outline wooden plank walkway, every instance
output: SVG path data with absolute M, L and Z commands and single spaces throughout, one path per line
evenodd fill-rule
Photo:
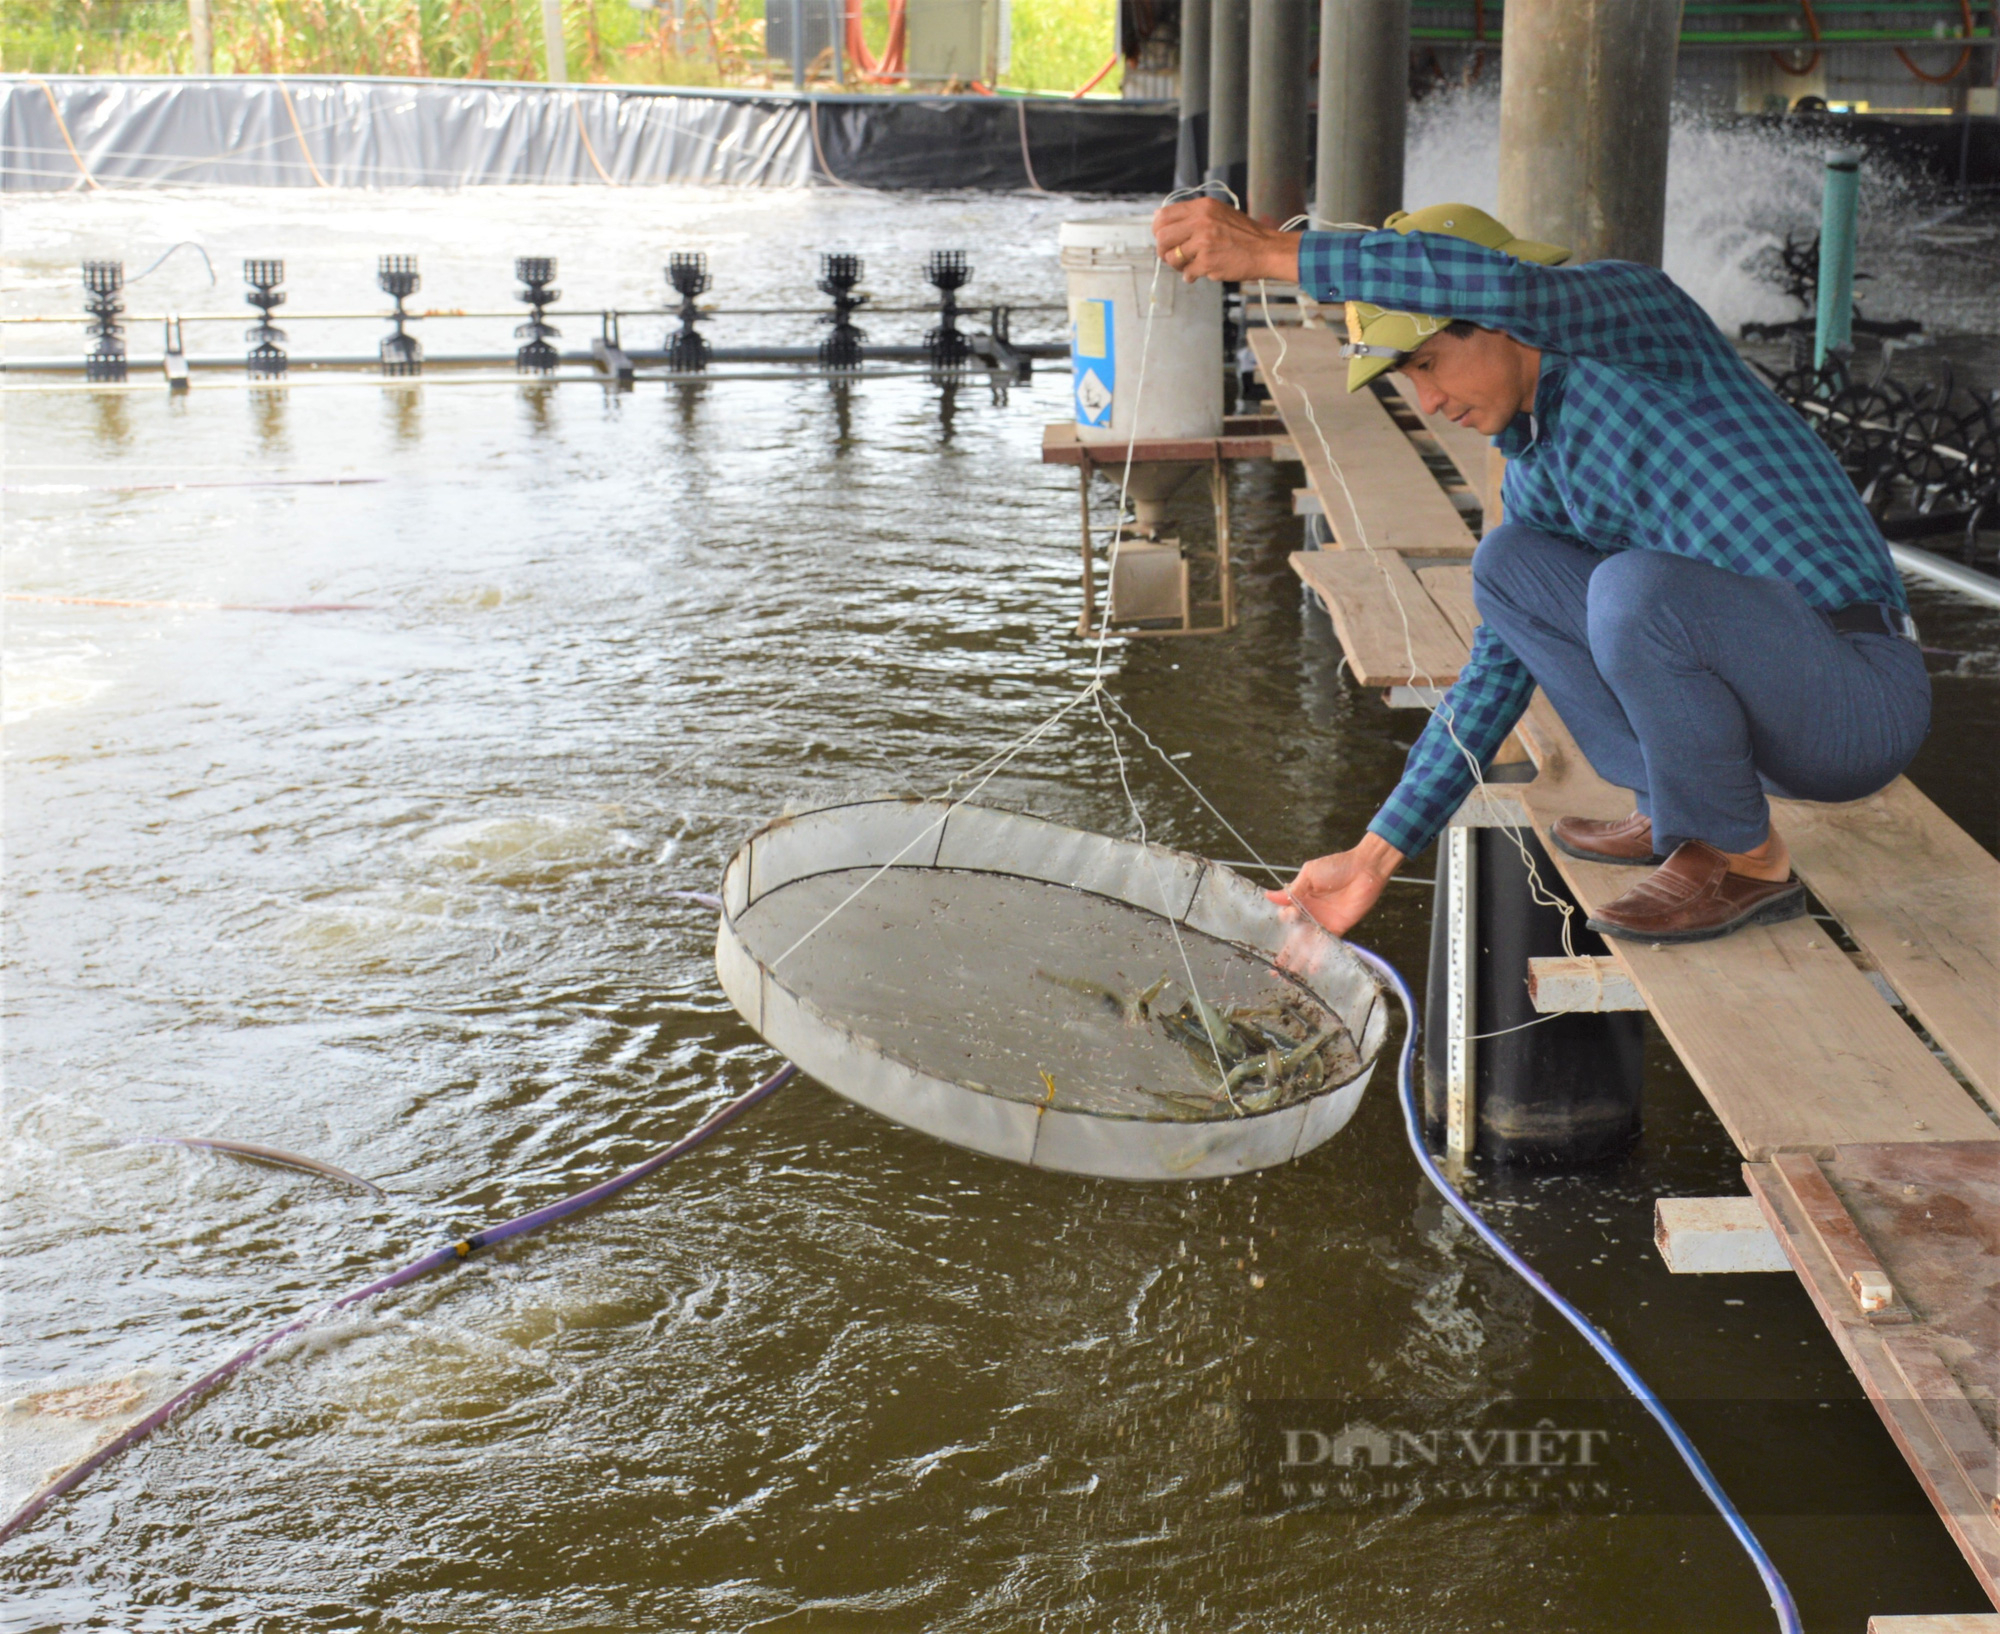
M 1415 557 L 1469 557 L 1477 541 L 1412 444 L 1372 392 L 1347 393 L 1339 335 L 1328 329 L 1253 330 L 1250 342 L 1340 549 L 1394 550 Z M 1338 473 L 1327 455 L 1330 447 L 1339 462 Z
M 2000 1376 L 2000 1253 L 1995 1253 L 1994 1230 L 2000 1219 L 2000 1149 L 1984 1142 L 1839 1147 L 1823 1165 L 1802 1154 L 1744 1168 L 1748 1183 L 1830 1331 L 1987 1592 L 2000 1602 L 2000 1461 L 1996 1457 L 1992 1419 Z M 1886 1298 L 1865 1296 L 1870 1286 L 1886 1291 Z
M 1774 817 L 1793 854 L 1797 871 L 1992 1108 L 2000 1108 L 2000 868 L 1976 841 L 1959 829 L 1904 777 L 1873 797 L 1841 806 L 1776 801 Z
M 1817 919 L 1750 929 L 1714 942 L 1667 948 L 1614 940 L 1611 953 L 1746 1160 L 1746 1178 L 1826 1323 L 1979 1579 L 2000 1604 L 2000 1248 L 2000 864 L 1902 779 L 1869 800 L 1838 806 L 1775 801 L 1773 821 L 1792 848 L 1800 874 L 1962 1077 L 1955 1075 Z M 1347 398 L 1334 334 L 1293 334 L 1286 368 L 1272 381 L 1270 336 L 1252 340 L 1321 501 L 1335 485 L 1305 408 L 1309 402 L 1340 457 L 1360 520 L 1349 533 L 1374 549 L 1296 553 L 1293 568 L 1326 599 L 1351 664 L 1365 685 L 1409 684 L 1418 668 L 1441 680 L 1449 658 L 1462 659 L 1478 622 L 1467 564 L 1439 562 L 1465 529 L 1456 514 L 1410 504 L 1408 468 L 1382 445 L 1380 404 Z M 1508 801 L 1540 835 L 1563 813 L 1617 818 L 1631 812 L 1632 794 L 1599 778 L 1539 690 L 1514 736 L 1537 770 L 1532 782 L 1491 786 L 1487 801 Z M 1586 913 L 1631 885 L 1631 870 L 1579 862 L 1548 847 L 1552 861 Z M 1381 572 L 1388 552 L 1418 559 Z

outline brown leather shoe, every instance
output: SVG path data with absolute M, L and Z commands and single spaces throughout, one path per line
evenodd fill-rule
M 1777 923 L 1803 916 L 1807 911 L 1805 890 L 1795 876 L 1779 883 L 1731 873 L 1725 854 L 1700 841 L 1689 841 L 1679 845 L 1663 865 L 1588 919 L 1587 927 L 1606 936 L 1652 943 L 1687 943 L 1719 938 L 1747 925 Z
M 1616 822 L 1568 816 L 1557 819 L 1551 828 L 1551 838 L 1559 850 L 1580 860 L 1619 865 L 1656 866 L 1667 860 L 1654 851 L 1651 823 L 1647 816 L 1636 814 Z

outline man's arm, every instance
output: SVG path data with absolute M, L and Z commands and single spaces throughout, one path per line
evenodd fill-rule
M 1190 284 L 1203 276 L 1221 282 L 1271 281 L 1296 282 L 1299 271 L 1299 246 L 1302 234 L 1265 228 L 1246 215 L 1213 198 L 1198 198 L 1164 206 L 1153 218 L 1157 253 Z
M 1668 377 L 1698 372 L 1704 345 L 1726 344 L 1702 310 L 1655 269 L 1615 261 L 1561 269 L 1522 261 L 1447 235 L 1390 231 L 1278 233 L 1211 198 L 1168 205 L 1155 216 L 1155 239 L 1162 257 L 1188 280 L 1203 276 L 1225 281 L 1295 281 L 1319 301 L 1361 300 L 1392 310 L 1430 313 L 1500 331 L 1536 348 L 1616 362 Z
M 1368 826 L 1368 832 L 1356 848 L 1307 863 L 1287 887 L 1266 894 L 1278 906 L 1299 908 L 1335 935 L 1343 935 L 1372 908 L 1396 866 L 1431 843 L 1476 784 L 1473 766 L 1484 767 L 1525 711 L 1535 684 L 1522 663 L 1487 626 L 1474 632 L 1471 655 L 1449 693 L 1433 713 L 1408 756 L 1402 778 Z

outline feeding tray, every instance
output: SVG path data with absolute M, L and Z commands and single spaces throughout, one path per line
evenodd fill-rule
M 1181 852 L 1104 837 L 994 808 L 905 799 L 839 805 L 782 819 L 751 836 L 726 869 L 717 955 L 719 981 L 739 1012 L 776 1049 L 836 1092 L 897 1122 L 973 1150 L 1044 1168 L 1127 1179 L 1173 1180 L 1238 1173 L 1289 1161 L 1329 1139 L 1353 1116 L 1388 1028 L 1376 976 L 1337 938 L 1287 925 L 1257 887 L 1232 871 Z

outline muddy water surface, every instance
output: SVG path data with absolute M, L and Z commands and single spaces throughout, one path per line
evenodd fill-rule
M 9 396 L 8 483 L 6 512 L 8 593 L 178 603 L 147 607 L 7 604 L 6 1357 L 7 1386 L 197 1370 L 261 1330 L 461 1232 L 552 1200 L 633 1162 L 774 1065 L 716 990 L 710 917 L 670 891 L 709 887 L 750 828 L 791 804 L 937 788 L 1071 697 L 1091 659 L 1074 638 L 1074 478 L 1037 462 L 1041 425 L 1066 411 L 1061 375 L 1008 394 L 908 380 L 603 390 L 521 385 Z M 1231 1182 L 1143 1188 L 1021 1170 L 932 1143 L 799 1082 L 727 1136 L 600 1214 L 313 1331 L 102 1475 L 0 1554 L 5 1628 L 231 1629 L 1714 1630 L 1770 1627 L 1753 1575 L 1712 1518 L 1244 1511 L 1239 1416 L 1246 1399 L 1592 1397 L 1613 1387 L 1584 1347 L 1439 1211 L 1408 1158 L 1384 1075 L 1346 1132 L 1298 1165 Z M 924 250 L 965 246 L 994 294 L 1053 297 L 1060 201 L 648 198 L 481 199 L 482 243 L 462 201 L 228 197 L 42 201 L 13 211 L 23 286 L 50 311 L 76 258 L 201 234 L 219 262 L 282 251 L 315 278 L 388 249 L 421 252 L 440 305 L 514 253 L 556 253 L 579 301 L 651 288 L 663 250 L 708 239 L 731 292 L 800 305 L 818 248 L 864 247 L 883 289 L 914 294 Z M 1345 683 L 1289 572 L 1291 468 L 1236 471 L 1244 624 L 1233 637 L 1114 647 L 1115 694 L 1264 855 L 1292 862 L 1350 840 L 1391 783 L 1417 723 Z M 1665 1048 L 1653 1047 L 1644 1146 L 1597 1174 L 1480 1182 L 1483 1202 L 1667 1395 L 1851 1397 L 1856 1388 L 1792 1279 L 1670 1279 L 1649 1244 L 1654 1196 L 1740 1190 L 1734 1153 Z M 1976 1592 L 1934 1520 L 1795 1513 L 1760 1522 L 1818 1628 L 1860 1630 L 1868 1613 L 1978 1608 Z M 1954 651 L 1917 781 L 1992 846 L 2000 616 L 1919 593 L 1927 640 Z M 1101 731 L 1078 720 L 1014 761 L 989 798 L 1120 835 L 1132 826 Z M 1236 846 L 1156 760 L 1131 772 L 1154 839 L 1227 859 Z M 310 1153 L 378 1181 L 384 1202 L 321 1180 L 127 1136 L 226 1135 Z M 1428 893 L 1398 885 L 1368 925 L 1369 941 L 1413 974 L 1425 957 Z M 1907 1508 L 1912 1484 L 1885 1438 L 1851 1472 L 1861 1508 Z M 150 483 L 339 476 L 370 485 L 123 491 Z M 355 605 L 326 615 L 204 610 L 210 603 Z M 1719 1453 L 1726 1477 L 1785 1459 L 1777 1446 Z

